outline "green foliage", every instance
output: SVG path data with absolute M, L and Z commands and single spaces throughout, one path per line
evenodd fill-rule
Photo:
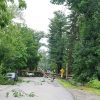
M 10 22 L 11 24 L 11 20 L 15 17 L 14 16 L 12 13 L 11 7 L 13 6 L 14 2 L 14 0 L 1 0 L 0 3 L 0 27 L 2 28 L 9 24 Z M 26 5 L 24 0 L 19 0 L 19 9 L 26 8 Z M 8 5 L 8 3 L 9 1 L 11 5 Z
M 55 12 L 54 15 L 55 15 L 53 19 L 51 19 L 51 22 L 49 26 L 50 30 L 49 28 L 50 33 L 49 40 L 49 49 L 50 59 L 51 65 L 52 67 L 56 67 L 58 74 L 59 72 L 61 67 L 66 65 L 64 65 L 65 63 L 65 59 L 66 53 L 65 55 L 66 45 L 66 29 L 65 31 L 66 24 L 67 22 L 66 17 L 64 13 L 60 11 L 57 12 Z
M 19 0 L 19 8 L 22 9 L 27 7 L 25 1 L 23 0 Z
M 100 82 L 96 80 L 93 80 L 83 86 L 78 86 L 80 85 L 76 86 L 76 85 L 71 82 L 73 81 L 70 82 L 66 80 L 59 79 L 58 82 L 65 87 L 69 88 L 74 89 L 74 90 L 79 92 L 80 91 L 85 91 L 93 94 L 100 95 L 100 89 L 92 87 L 95 86 L 92 84 L 95 84 L 96 87 L 100 87 Z M 91 85 L 92 85 L 92 86 L 91 87 Z
M 50 69 L 49 62 L 49 55 L 46 54 L 48 53 L 44 51 L 40 51 L 40 60 L 38 66 L 45 70 Z
M 6 2 L 7 1 L 3 0 L 1 1 L 0 2 L 0 27 L 5 27 L 6 23 L 7 25 L 11 19 L 11 16 L 10 11 L 7 5 L 6 6 Z
M 15 89 L 11 90 L 11 91 L 6 93 L 6 97 L 10 97 L 10 96 L 22 98 L 20 97 L 34 97 L 35 96 L 34 92 L 30 92 L 29 94 L 19 89 Z
M 51 0 L 50 2 L 54 4 L 62 4 L 67 0 Z
M 5 74 L 6 70 L 1 62 L 0 69 L 0 75 Z
M 79 45 L 77 45 L 76 50 L 74 54 L 74 61 L 73 68 L 74 78 L 79 81 L 84 83 L 89 81 L 89 79 L 90 81 L 92 77 L 93 78 L 95 76 L 96 72 L 94 71 L 96 71 L 95 67 L 96 68 L 95 66 L 97 65 L 97 60 L 96 59 L 92 54 L 92 50 L 90 48 L 92 47 L 84 48 L 83 46 Z
M 23 39 L 23 43 L 24 41 L 26 46 L 27 50 L 26 48 L 27 56 L 27 66 L 29 66 L 31 70 L 32 67 L 36 67 L 38 63 L 38 62 L 40 59 L 40 57 L 38 53 L 39 43 L 39 41 L 37 37 L 36 38 L 36 34 L 35 31 L 33 31 L 30 29 L 26 27 L 23 27 L 21 30 L 22 35 Z
M 98 27 L 100 23 L 95 20 L 99 20 L 98 16 L 95 16 L 94 9 L 90 9 L 94 11 L 91 11 L 91 13 L 93 14 L 89 15 L 86 13 L 80 11 L 80 13 L 83 13 L 83 15 L 80 15 L 79 22 L 79 26 L 80 40 L 76 42 L 75 50 L 74 53 L 73 58 L 74 56 L 74 61 L 73 68 L 74 78 L 79 81 L 84 83 L 89 81 L 95 77 L 100 77 L 99 74 L 98 75 L 96 74 L 99 73 L 99 63 L 98 59 L 100 59 L 99 57 L 99 53 L 98 55 L 97 50 L 99 50 L 100 44 L 98 38 L 99 40 L 99 35 L 100 31 Z M 97 8 L 96 10 L 95 8 L 95 12 L 98 12 Z
M 74 87 L 70 82 L 63 79 L 60 79 L 57 81 L 65 87 Z
M 8 71 L 12 71 L 19 70 L 25 68 L 34 69 L 32 68 L 36 67 L 40 58 L 38 54 L 39 42 L 36 33 L 38 33 L 30 29 L 26 26 L 25 25 L 12 23 L 12 19 L 21 14 L 21 9 L 22 11 L 25 7 L 26 9 L 26 5 L 24 0 L 18 0 L 18 5 L 16 5 L 14 4 L 14 0 L 2 0 L 4 1 L 0 1 L 0 33 L 0 62 L 0 66 L 2 66 L 1 70 L 0 71 L 3 75 L 4 74 Z
M 70 65 L 73 65 L 73 75 L 76 80 L 83 83 L 87 82 L 94 78 L 98 78 L 100 81 L 100 61 L 99 63 L 100 57 L 100 27 L 99 29 L 100 23 L 100 9 L 99 11 L 100 5 L 100 1 L 98 0 L 65 0 L 51 0 L 52 3 L 57 4 L 65 4 L 67 3 L 71 11 L 72 11 L 73 16 L 72 19 L 70 14 L 70 21 L 74 24 L 70 24 L 71 29 L 72 28 L 69 33 L 74 33 L 72 34 L 79 33 L 77 34 L 76 34 L 76 38 L 74 42 L 74 44 L 73 48 L 72 46 L 69 47 L 71 47 L 69 51 L 72 51 L 68 54 L 70 54 L 68 61 L 69 60 L 70 62 L 73 57 L 73 60 Z M 69 41 L 70 44 L 73 43 L 72 41 Z M 72 38 L 68 37 L 69 40 L 72 40 L 70 39 Z M 75 15 L 79 14 L 78 15 L 78 16 Z M 72 20 L 73 19 L 75 20 Z
M 91 80 L 93 81 L 88 82 L 87 86 L 88 84 L 88 86 L 93 88 L 100 89 L 100 81 L 96 80 Z
M 28 68 L 30 69 L 31 66 L 33 68 L 37 66 L 39 59 L 40 58 L 38 54 L 38 47 L 39 49 L 37 38 L 35 36 L 35 32 L 25 26 L 22 27 L 22 26 L 18 24 L 19 25 L 14 25 L 10 24 L 9 26 L 4 28 L 0 31 L 0 36 L 3 38 L 0 38 L 0 63 L 3 64 L 3 68 L 4 66 L 6 70 L 9 71 L 13 70 L 17 70 L 25 68 L 29 67 Z
M 0 85 L 14 85 L 15 84 L 14 80 L 10 80 L 4 76 L 0 74 Z
M 29 97 L 34 97 L 35 96 L 34 92 L 31 92 L 29 95 Z

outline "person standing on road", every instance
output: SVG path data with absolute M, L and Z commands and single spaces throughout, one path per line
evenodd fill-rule
M 64 68 L 62 67 L 60 71 L 61 78 L 63 78 L 64 74 Z

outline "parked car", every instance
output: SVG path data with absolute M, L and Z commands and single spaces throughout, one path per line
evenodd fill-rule
M 35 76 L 34 75 L 34 73 L 32 72 L 28 72 L 25 74 L 29 77 Z
M 8 78 L 16 81 L 18 78 L 16 73 L 14 72 L 10 72 L 6 74 L 7 79 Z

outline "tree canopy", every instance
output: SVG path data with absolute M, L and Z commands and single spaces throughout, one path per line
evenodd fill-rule
M 13 22 L 12 19 L 17 15 L 17 11 L 19 12 L 25 8 L 26 8 L 26 5 L 24 0 L 19 0 L 18 5 L 16 5 L 14 4 L 14 0 L 2 0 L 0 3 L 0 35 L 0 65 L 4 71 L 2 72 L 4 73 L 11 70 L 15 70 L 13 71 L 19 70 L 24 68 L 33 69 L 36 67 L 37 67 L 40 57 L 38 53 L 39 45 L 39 39 L 37 37 L 37 32 L 27 27 L 26 25 L 22 24 L 18 24 Z M 14 7 L 16 9 L 11 9 Z

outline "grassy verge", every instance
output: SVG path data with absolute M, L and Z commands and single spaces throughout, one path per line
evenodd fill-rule
M 91 93 L 95 94 L 100 96 L 100 89 L 95 89 L 97 88 L 90 87 L 90 85 L 82 86 L 76 86 L 72 84 L 68 81 L 63 79 L 58 79 L 58 82 L 65 87 L 68 88 L 74 89 L 81 90 Z

